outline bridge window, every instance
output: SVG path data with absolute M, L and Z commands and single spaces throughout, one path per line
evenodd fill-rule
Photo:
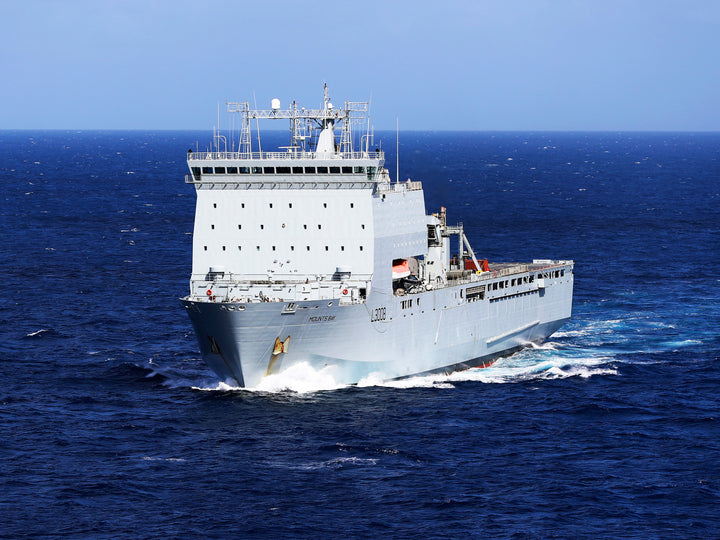
M 359 166 L 354 168 L 354 172 L 357 174 L 364 174 L 365 170 L 365 168 L 361 166 Z
M 341 167 L 334 166 L 329 168 L 331 174 L 339 174 L 341 169 L 339 168 Z
M 309 166 L 311 167 L 306 167 L 304 168 L 305 174 L 315 174 L 316 172 L 316 168 L 313 166 Z
M 262 174 L 262 167 L 252 167 L 251 170 L 252 174 Z
M 299 167 L 295 166 L 297 167 L 292 167 L 292 174 L 303 174 L 303 167 Z
M 289 168 L 291 167 L 277 167 L 276 171 L 277 171 L 278 174 L 290 174 L 291 169 Z
M 213 174 L 213 168 L 211 167 L 203 167 L 202 170 L 202 174 Z
M 320 174 L 327 174 L 328 172 L 328 167 L 317 167 L 317 173 Z
M 342 167 L 342 173 L 345 174 L 352 174 L 353 170 L 352 167 L 346 166 L 347 167 Z
M 230 174 L 237 174 L 238 172 L 238 168 L 236 167 L 228 167 L 227 169 L 227 173 Z
M 273 167 L 263 167 L 263 173 L 266 174 L 274 174 L 275 172 L 275 168 Z
M 215 167 L 215 174 L 225 174 L 226 170 L 225 167 Z
M 239 169 L 239 173 L 242 174 L 249 174 L 250 172 L 250 168 L 248 167 L 240 167 Z

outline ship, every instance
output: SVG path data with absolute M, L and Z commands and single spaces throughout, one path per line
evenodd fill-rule
M 426 215 L 422 181 L 392 179 L 369 121 L 369 102 L 347 102 L 334 107 L 325 84 L 322 105 L 312 110 L 293 102 L 283 110 L 279 99 L 272 99 L 268 109 L 250 108 L 249 102 L 227 102 L 227 111 L 241 117 L 232 137 L 214 130 L 212 147 L 187 151 L 188 173 L 184 179 L 196 189 L 190 294 L 180 299 L 189 315 L 203 359 L 222 381 L 233 386 L 256 388 L 266 378 L 302 363 L 331 375 L 340 384 L 353 385 L 368 377 L 390 380 L 417 375 L 487 367 L 499 358 L 545 340 L 571 318 L 574 271 L 573 260 L 536 259 L 528 263 L 495 263 L 476 256 L 460 223 L 449 224 L 445 207 Z M 289 120 L 289 145 L 265 151 L 259 133 L 260 120 Z

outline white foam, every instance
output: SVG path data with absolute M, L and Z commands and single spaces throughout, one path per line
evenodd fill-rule
M 454 386 L 447 381 L 447 375 L 442 374 L 430 375 L 416 376 L 400 379 L 390 380 L 381 373 L 377 372 L 369 375 L 360 380 L 357 384 L 358 387 L 367 387 L 376 386 L 396 388 L 400 389 L 415 388 L 454 388 Z
M 42 329 L 26 334 L 26 337 L 32 337 L 37 336 L 41 334 L 49 331 L 49 329 Z
M 289 367 L 281 372 L 264 377 L 256 387 L 242 387 L 234 386 L 225 382 L 219 382 L 214 386 L 197 387 L 193 385 L 193 389 L 205 391 L 243 391 L 252 392 L 275 393 L 290 391 L 301 394 L 326 390 L 333 390 L 347 387 L 336 381 L 334 375 L 335 368 L 331 366 L 317 370 L 313 368 L 306 362 L 300 362 Z
M 299 393 L 303 393 L 314 392 L 324 390 L 332 390 L 342 388 L 346 386 L 337 382 L 333 374 L 335 368 L 331 366 L 316 370 L 304 361 L 291 366 L 277 374 L 269 375 L 263 378 L 258 386 L 246 389 L 251 391 L 272 392 L 278 392 L 290 390 Z

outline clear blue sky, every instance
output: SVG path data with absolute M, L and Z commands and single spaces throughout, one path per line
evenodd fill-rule
M 323 82 L 328 82 L 334 102 L 372 100 L 372 118 L 376 129 L 394 129 L 397 117 L 401 129 L 516 130 L 720 130 L 720 0 L 385 0 L 316 2 L 312 0 L 195 1 L 175 0 L 5 0 L 1 2 L 0 65 L 0 129 L 210 129 L 217 123 L 217 103 L 250 100 L 265 108 L 275 96 L 285 105 L 294 98 L 307 107 L 321 104 Z

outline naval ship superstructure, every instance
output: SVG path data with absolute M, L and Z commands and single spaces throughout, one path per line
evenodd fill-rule
M 217 133 L 212 151 L 188 151 L 189 174 L 185 180 L 195 186 L 197 198 L 194 228 L 190 294 L 181 300 L 191 320 L 204 360 L 223 381 L 243 387 L 256 387 L 263 378 L 303 361 L 317 370 L 328 369 L 339 383 L 352 384 L 373 373 L 387 380 L 425 373 L 487 366 L 497 358 L 548 337 L 571 317 L 573 261 L 535 260 L 531 263 L 492 263 L 476 257 L 460 225 L 448 225 L 445 208 L 427 216 L 421 181 L 392 181 L 384 163 L 384 152 L 375 147 L 368 121 L 368 102 L 345 102 L 343 107 L 333 107 L 326 88 L 320 109 L 282 108 L 276 98 L 269 109 L 250 109 L 249 103 L 227 103 L 229 112 L 241 114 L 238 144 Z M 290 120 L 290 145 L 267 152 L 253 136 L 252 122 L 262 119 Z

